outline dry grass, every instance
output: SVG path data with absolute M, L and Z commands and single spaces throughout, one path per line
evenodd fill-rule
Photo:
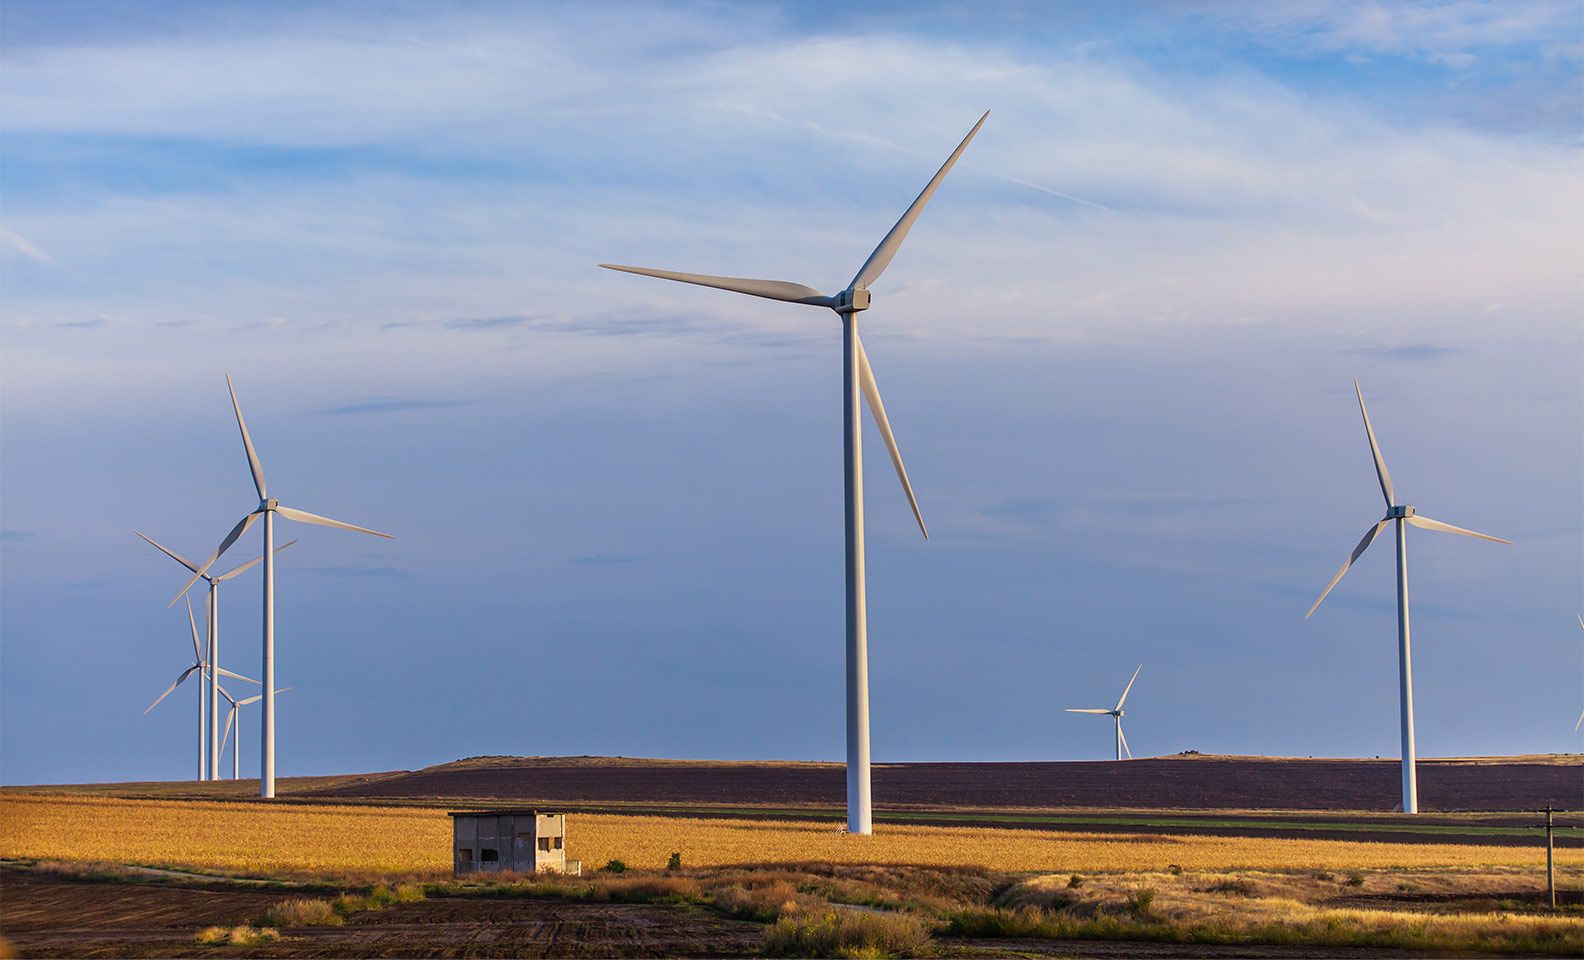
M 660 869 L 677 849 L 690 867 L 789 863 L 962 865 L 1007 871 L 1163 871 L 1173 864 L 1190 871 L 1241 869 L 1368 870 L 1386 868 L 1535 865 L 1538 851 L 1530 847 L 1381 843 L 1329 840 L 1102 834 L 940 826 L 885 826 L 872 837 L 844 835 L 833 824 L 581 814 L 570 818 L 568 852 L 589 864 L 619 859 L 638 869 Z M 450 873 L 451 822 L 439 811 L 408 808 L 147 800 L 0 794 L 0 857 L 140 864 L 269 876 L 432 878 Z M 1565 869 L 1584 867 L 1584 850 L 1562 849 L 1556 856 Z
M 322 899 L 294 898 L 277 903 L 268 910 L 260 921 L 261 925 L 275 928 L 332 925 L 341 925 L 344 921 L 342 915 L 330 901 Z
M 1393 947 L 1434 951 L 1479 951 L 1573 956 L 1584 955 L 1584 918 L 1469 908 L 1492 890 L 1538 893 L 1540 880 L 1535 871 L 1506 870 L 1477 871 L 1386 871 L 1366 875 L 1355 885 L 1326 874 L 1259 872 L 1236 875 L 1189 872 L 1091 876 L 1076 889 L 1062 876 L 1044 876 L 1020 882 L 1002 893 L 994 907 L 961 910 L 951 915 L 950 933 L 967 936 L 1039 937 L 1059 939 L 1130 939 L 1175 942 L 1260 943 Z M 1393 904 L 1382 910 L 1349 905 L 1364 898 L 1392 898 L 1405 893 L 1428 898 L 1416 910 Z M 1448 903 L 1448 898 L 1462 899 L 1463 905 Z
M 247 925 L 232 927 L 219 926 L 206 928 L 195 936 L 195 942 L 201 945 L 216 946 L 252 946 L 261 943 L 279 940 L 281 935 L 277 930 L 270 928 L 257 928 Z
M 933 953 L 929 927 L 919 918 L 910 914 L 889 914 L 862 912 L 853 910 L 829 910 L 815 915 L 786 915 L 777 920 L 766 940 L 764 952 L 771 956 L 800 957 L 863 958 L 912 957 L 928 956 Z

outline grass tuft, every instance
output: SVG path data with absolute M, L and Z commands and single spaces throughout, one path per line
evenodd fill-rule
M 322 899 L 294 898 L 279 902 L 268 909 L 260 921 L 260 925 L 274 928 L 333 925 L 341 925 L 345 920 L 330 901 Z
M 797 912 L 805 899 L 793 884 L 783 879 L 776 879 L 764 884 L 753 886 L 735 883 L 714 890 L 713 906 L 735 918 L 767 923 L 773 922 L 782 916 Z
M 262 943 L 278 941 L 281 936 L 278 930 L 269 927 L 256 928 L 247 924 L 233 927 L 218 926 L 206 928 L 195 936 L 195 942 L 200 945 L 213 946 L 252 946 Z
M 768 956 L 790 957 L 877 958 L 930 956 L 932 952 L 930 933 L 922 920 L 911 914 L 876 913 L 849 909 L 829 911 L 812 916 L 783 916 L 772 927 L 764 948 Z
M 1127 907 L 1135 916 L 1141 919 L 1153 919 L 1153 906 L 1156 895 L 1155 889 L 1148 887 L 1140 887 L 1132 892 L 1127 899 Z

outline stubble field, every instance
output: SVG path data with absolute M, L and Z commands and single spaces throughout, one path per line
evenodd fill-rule
M 1366 869 L 1534 865 L 1537 851 L 1532 847 L 1212 836 L 1070 832 L 978 827 L 886 825 L 869 838 L 841 834 L 836 823 L 579 814 L 568 818 L 568 855 L 593 868 L 615 859 L 639 868 L 660 868 L 675 851 L 689 867 L 807 863 L 969 866 L 1001 871 L 1162 871 L 1174 866 L 1197 870 L 1268 869 Z M 0 858 L 107 862 L 274 876 L 339 875 L 435 876 L 450 873 L 450 820 L 442 811 L 426 808 L 112 799 L 89 797 L 0 794 Z M 1584 868 L 1584 849 L 1559 849 L 1558 862 L 1565 868 Z

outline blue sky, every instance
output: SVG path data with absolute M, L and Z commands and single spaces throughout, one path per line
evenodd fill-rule
M 130 530 L 202 555 L 254 501 L 222 379 L 232 373 L 270 480 L 282 502 L 396 533 L 393 543 L 308 527 L 279 566 L 280 774 L 402 768 L 484 753 L 840 759 L 843 744 L 839 326 L 821 312 L 596 270 L 614 261 L 841 287 L 982 110 L 993 114 L 876 289 L 864 336 L 932 536 L 921 543 L 874 432 L 867 433 L 871 668 L 876 760 L 1100 758 L 1109 732 L 1060 708 L 1106 704 L 1142 660 L 1127 728 L 1135 752 L 1396 755 L 1396 669 L 1391 547 L 1372 549 L 1308 623 L 1302 614 L 1381 507 L 1350 386 L 1360 377 L 1399 492 L 1430 516 L 1517 540 L 1513 548 L 1424 533 L 1411 538 L 1419 743 L 1425 756 L 1580 750 L 1571 726 L 1584 702 L 1584 449 L 1583 130 L 1584 23 L 1576 4 L 1180 3 L 1109 5 L 65 4 L 10 2 L 0 9 L 0 773 L 5 783 L 183 777 L 191 771 L 191 698 L 138 714 L 184 666 L 185 616 L 164 603 L 185 578 Z M 258 580 L 244 576 L 223 595 L 223 665 L 257 672 Z

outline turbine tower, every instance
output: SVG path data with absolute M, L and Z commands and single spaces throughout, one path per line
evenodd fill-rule
M 208 712 L 206 708 L 206 691 L 202 683 L 213 661 L 205 659 L 189 600 L 187 609 L 195 660 L 176 679 L 143 713 L 144 717 L 196 671 L 200 671 L 198 728 L 197 780 L 204 781 L 207 768 L 206 721 Z M 258 682 L 223 669 L 215 669 L 229 677 L 251 683 Z
M 236 577 L 263 560 L 261 556 L 218 576 L 205 573 L 201 576 L 208 583 L 207 613 L 208 637 L 206 661 L 217 665 L 219 641 L 218 614 L 218 586 L 220 582 Z M 208 760 L 208 779 L 221 780 L 218 766 L 225 738 L 218 735 L 218 713 L 219 691 L 218 676 L 212 671 L 207 671 L 209 680 L 207 720 Z M 133 530 L 135 534 L 154 547 L 192 572 L 197 573 L 200 567 L 139 531 Z M 295 539 L 275 549 L 276 554 L 299 541 Z
M 1395 526 L 1396 546 L 1401 756 L 1402 812 L 1409 814 L 1418 813 L 1416 781 L 1410 639 L 1410 626 L 1406 544 L 1406 525 L 1507 544 L 1512 541 L 1479 533 L 1431 519 L 1417 513 L 1413 506 L 1397 503 L 1392 482 L 1372 427 L 1359 383 L 1355 378 L 1355 389 L 1386 510 L 1384 517 L 1372 525 L 1306 614 L 1306 620 L 1388 524 Z
M 845 528 L 847 778 L 848 832 L 867 835 L 872 832 L 870 773 L 866 595 L 865 580 L 860 392 L 871 410 L 921 532 L 927 538 L 927 532 L 882 403 L 874 375 L 859 336 L 858 313 L 871 307 L 870 285 L 880 278 L 935 191 L 987 118 L 988 111 L 976 123 L 931 180 L 871 254 L 846 288 L 831 296 L 804 285 L 782 281 L 701 275 L 612 264 L 599 264 L 606 269 L 706 286 L 764 298 L 827 308 L 838 314 L 843 326 L 843 416 Z
M 1132 756 L 1123 732 L 1121 721 L 1126 712 L 1122 708 L 1134 682 L 1142 667 L 1141 663 L 1130 679 L 1116 705 L 1112 709 L 1096 708 L 1067 708 L 1066 712 L 1103 715 L 1111 716 L 1114 722 L 1115 760 L 1122 761 L 1125 751 L 1127 759 L 1131 760 Z
M 262 517 L 264 534 L 262 658 L 263 710 L 261 730 L 261 797 L 275 797 L 274 646 L 274 518 L 278 514 L 284 518 L 358 532 L 393 540 L 391 535 L 281 505 L 278 500 L 268 497 L 264 473 L 248 431 L 230 377 L 227 384 L 259 502 L 258 506 L 240 520 L 172 601 L 173 605 L 253 523 Z

